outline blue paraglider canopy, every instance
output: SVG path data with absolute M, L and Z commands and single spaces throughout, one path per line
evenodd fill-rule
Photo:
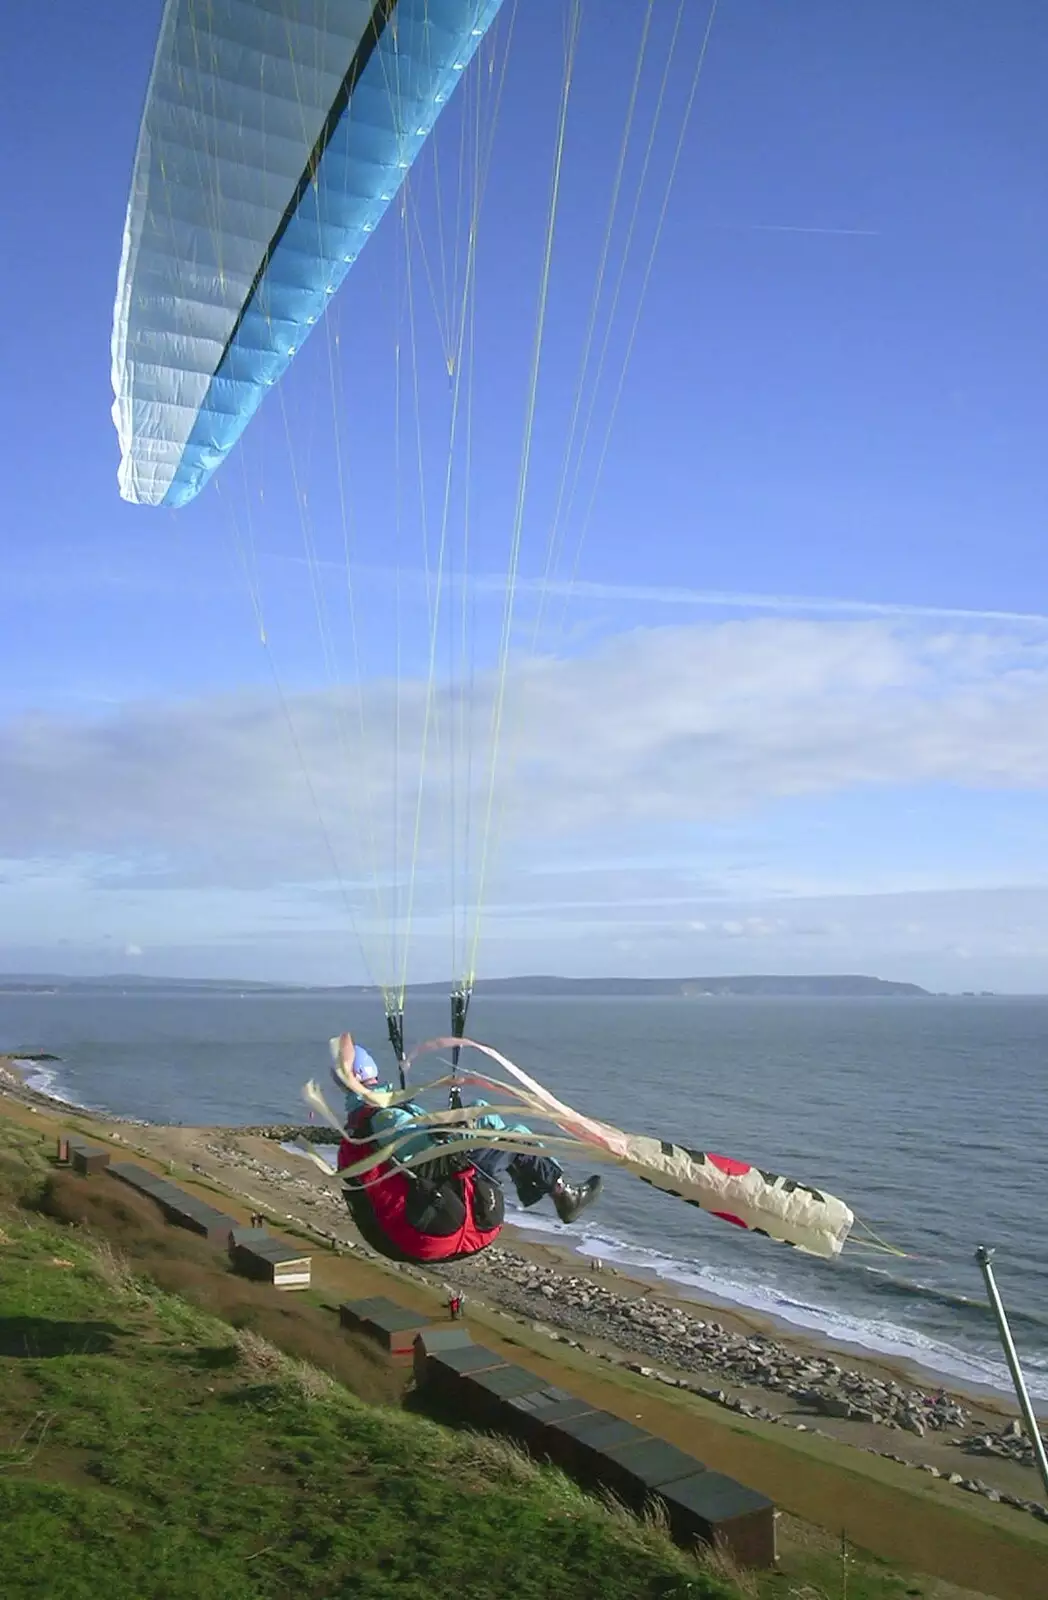
M 139 140 L 124 234 L 112 340 L 113 415 L 121 444 L 120 493 L 133 503 L 181 507 L 197 495 L 239 438 L 269 388 L 281 377 L 396 195 L 443 107 L 499 10 L 502 0 L 278 0 L 247 6 L 240 0 L 167 0 Z

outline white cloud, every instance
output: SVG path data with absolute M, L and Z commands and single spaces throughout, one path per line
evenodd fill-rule
M 750 916 L 739 919 L 727 919 L 717 925 L 717 931 L 731 939 L 764 939 L 788 930 L 790 925 L 780 918 L 771 918 L 756 916 Z
M 689 966 L 699 949 L 711 970 L 759 944 L 764 969 L 795 969 L 800 941 L 818 967 L 946 951 L 947 943 L 1003 955 L 1036 964 L 1048 938 L 1041 914 L 947 930 L 949 915 L 926 916 L 927 897 L 904 895 L 906 915 L 872 929 L 840 895 L 859 889 L 930 889 L 979 882 L 965 840 L 930 867 L 867 861 L 869 840 L 857 839 L 843 864 L 823 860 L 817 828 L 790 859 L 739 847 L 744 818 L 767 814 L 766 835 L 775 837 L 775 802 L 924 788 L 980 792 L 1048 790 L 1048 630 L 917 625 L 914 621 L 764 618 L 634 630 L 606 640 L 583 657 L 518 661 L 510 684 L 486 894 L 489 936 L 507 971 L 524 959 L 606 967 L 614 938 L 631 960 Z M 404 879 L 415 839 L 419 747 L 427 716 L 424 684 L 372 682 L 357 691 L 288 694 L 289 724 L 276 697 L 248 692 L 178 703 L 131 703 L 94 718 L 23 717 L 0 727 L 0 847 L 7 927 L 17 915 L 43 929 L 66 885 L 80 926 L 132 927 L 152 958 L 174 939 L 297 941 L 346 926 L 346 900 L 369 927 L 407 918 L 407 895 L 391 890 L 394 864 Z M 432 699 L 412 919 L 425 946 L 446 948 L 449 905 L 475 891 L 487 807 L 493 679 L 482 676 L 466 709 L 441 689 Z M 1027 861 L 1026 883 L 1048 866 L 1048 851 Z M 399 759 L 390 731 L 400 721 Z
M 875 786 L 955 785 L 970 788 L 1048 789 L 1048 643 L 965 631 L 933 633 L 879 623 L 764 620 L 634 631 L 606 642 L 586 658 L 524 662 L 510 684 L 494 809 L 506 845 L 592 837 L 628 827 L 728 821 L 778 799 Z M 427 702 L 422 683 L 402 684 L 398 707 L 389 683 L 368 684 L 362 694 L 327 691 L 289 696 L 290 726 L 275 698 L 252 692 L 184 703 L 131 704 L 96 719 L 20 718 L 0 730 L 0 851 L 14 857 L 91 852 L 137 863 L 141 870 L 248 885 L 332 875 L 332 852 L 351 880 L 409 859 L 415 833 L 418 763 Z M 445 692 L 435 696 L 429 725 L 426 786 L 420 812 L 422 861 L 442 870 L 451 852 L 452 824 L 478 844 L 487 815 L 491 678 L 482 681 L 466 719 Z M 403 733 L 396 763 L 390 731 L 397 717 Z

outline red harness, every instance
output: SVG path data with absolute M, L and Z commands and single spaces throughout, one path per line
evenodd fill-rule
M 501 1231 L 504 1218 L 502 1189 L 473 1165 L 448 1173 L 445 1168 L 426 1164 L 409 1173 L 386 1160 L 345 1185 L 346 1201 L 365 1240 L 384 1254 L 400 1259 L 423 1261 L 448 1260 L 477 1253 L 493 1243 Z M 336 1164 L 340 1172 L 379 1149 L 377 1141 L 367 1139 L 375 1109 L 365 1105 L 350 1114 Z

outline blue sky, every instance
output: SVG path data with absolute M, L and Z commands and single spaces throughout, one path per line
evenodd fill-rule
M 624 243 L 678 5 L 656 0 L 585 383 L 579 372 L 646 7 L 585 0 L 569 108 L 490 824 L 488 780 L 498 662 L 569 0 L 510 5 L 411 178 L 411 223 L 388 216 L 317 330 L 212 486 L 181 513 L 132 508 L 118 499 L 109 371 L 110 321 L 131 164 L 161 6 L 55 2 L 8 23 L 0 120 L 10 244 L 0 263 L 8 320 L 0 643 L 0 970 L 143 971 L 345 982 L 400 970 L 411 898 L 410 976 L 440 978 L 465 960 L 482 887 L 480 972 L 649 973 L 872 971 L 941 988 L 1048 989 L 1048 595 L 1045 590 L 1048 232 L 1048 33 L 1038 0 L 889 0 L 859 8 L 828 0 L 719 0 L 689 120 L 684 121 L 709 12 L 688 0 L 626 256 Z M 444 587 L 430 679 L 433 571 L 441 525 L 452 389 L 442 355 L 463 271 L 458 155 L 481 90 L 492 162 L 479 223 L 468 469 L 461 425 L 452 458 Z M 593 382 L 621 262 L 621 285 L 598 382 Z M 565 441 L 586 444 L 573 493 Z M 497 123 L 487 89 L 506 66 Z

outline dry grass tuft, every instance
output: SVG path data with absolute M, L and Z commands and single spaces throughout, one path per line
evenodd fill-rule
M 271 1342 L 247 1328 L 235 1330 L 234 1341 L 238 1354 L 239 1363 L 246 1376 L 257 1382 L 275 1382 L 287 1377 L 288 1358 Z
M 265 1383 L 278 1383 L 296 1389 L 306 1401 L 319 1402 L 331 1399 L 340 1389 L 334 1378 L 310 1362 L 296 1359 L 286 1354 L 270 1341 L 248 1327 L 235 1330 L 234 1341 L 242 1374 L 251 1381 Z
M 525 1450 L 513 1440 L 485 1432 L 464 1432 L 456 1439 L 455 1448 L 456 1459 L 465 1469 L 476 1468 L 482 1471 L 486 1477 L 497 1481 L 521 1484 L 529 1484 L 536 1481 L 542 1470 Z
M 17 1435 L 0 1447 L 0 1472 L 10 1469 L 26 1469 L 32 1466 L 52 1424 L 58 1413 L 38 1410 Z
M 638 1521 L 637 1517 L 613 1491 L 600 1485 L 595 1491 L 594 1498 L 598 1499 L 610 1516 L 621 1526 L 628 1528 L 636 1528 Z M 641 1525 L 651 1529 L 656 1527 L 654 1519 L 641 1518 Z M 663 1509 L 659 1506 L 659 1512 Z M 657 1531 L 662 1531 L 660 1527 Z
M 332 1397 L 339 1387 L 331 1376 L 309 1362 L 294 1362 L 293 1366 L 294 1382 L 307 1401 L 323 1401 Z
M 696 1556 L 700 1569 L 711 1577 L 733 1586 L 740 1600 L 759 1600 L 760 1584 L 754 1572 L 739 1565 L 731 1553 L 721 1545 L 703 1546 Z
M 80 1241 L 93 1269 L 106 1285 L 115 1293 L 126 1299 L 145 1299 L 147 1295 L 137 1278 L 129 1260 L 120 1250 L 114 1248 L 107 1239 L 88 1234 L 85 1230 Z
M 641 1519 L 646 1526 L 661 1535 L 670 1537 L 670 1523 L 668 1513 L 664 1502 L 655 1496 L 650 1496 L 645 1504 Z

